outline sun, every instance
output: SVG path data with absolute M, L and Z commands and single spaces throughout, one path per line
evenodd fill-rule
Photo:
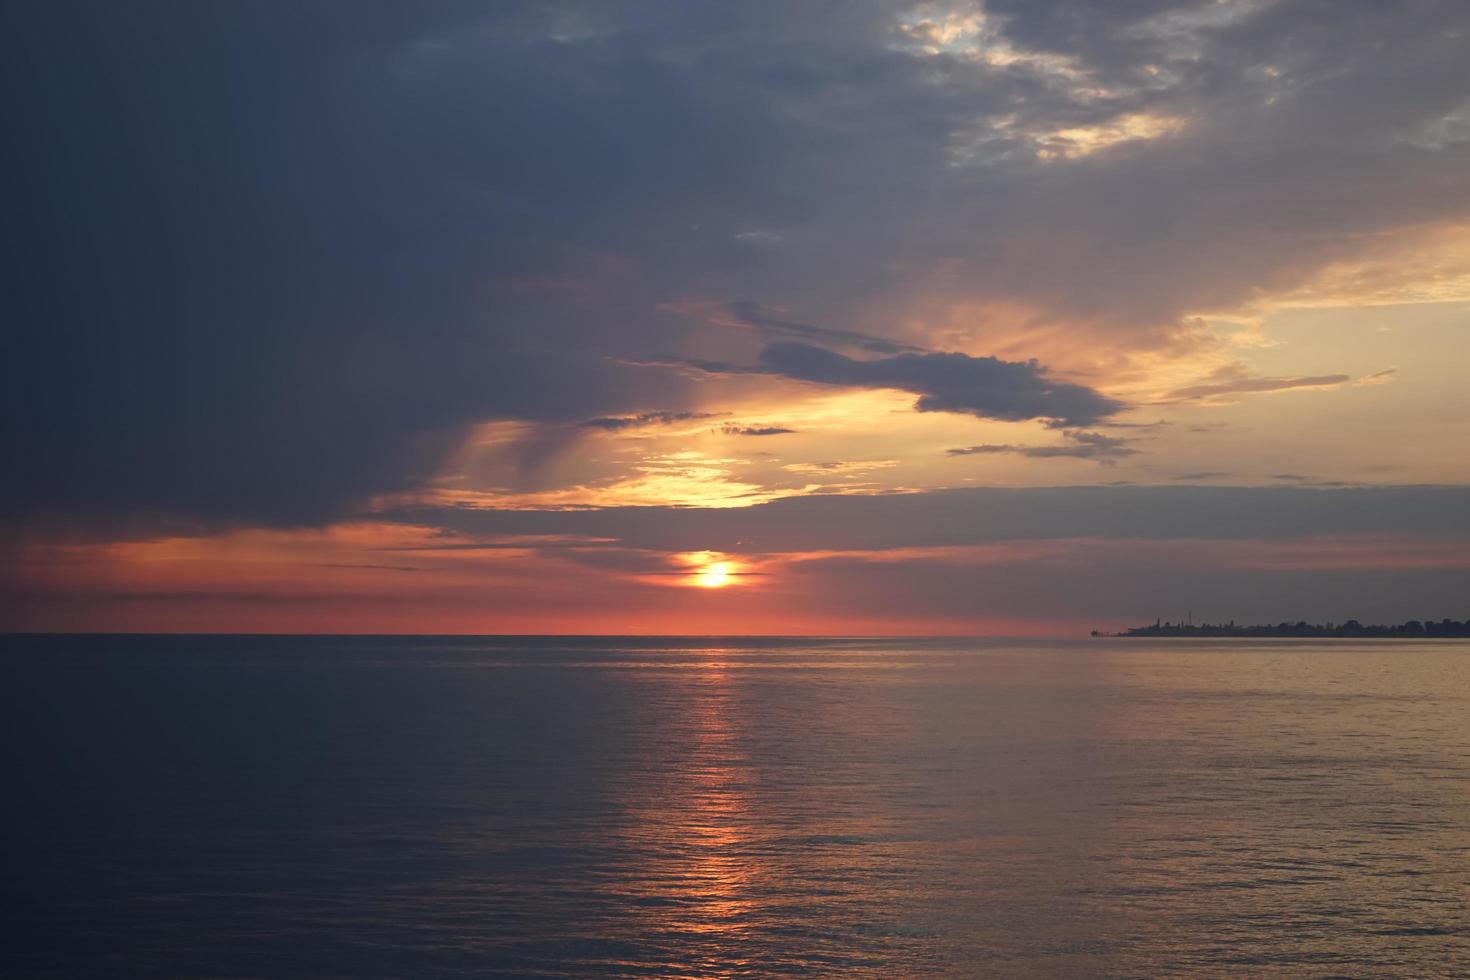
M 747 563 L 718 551 L 703 550 L 671 556 L 681 566 L 676 579 L 663 581 L 680 585 L 715 590 L 745 584 L 744 576 L 751 574 L 747 569 Z
M 699 586 L 707 588 L 720 588 L 730 584 L 731 574 L 731 563 L 723 561 L 708 563 L 696 573 L 695 581 Z

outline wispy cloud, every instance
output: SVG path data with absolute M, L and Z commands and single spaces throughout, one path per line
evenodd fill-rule
M 720 417 L 722 413 L 684 412 L 671 412 L 663 411 L 629 416 L 603 417 L 588 419 L 580 423 L 580 427 L 612 431 L 620 431 L 651 426 L 666 425 L 677 422 L 702 420 Z
M 1293 484 L 1304 487 L 1333 488 L 1349 487 L 1355 485 L 1347 481 L 1324 479 L 1296 473 L 1278 473 L 1271 475 L 1271 479 L 1279 482 Z
M 1217 400 L 1235 395 L 1271 392 L 1303 388 L 1328 388 L 1340 386 L 1352 380 L 1351 376 L 1344 374 L 1314 376 L 1242 378 L 1224 382 L 1193 385 L 1173 390 L 1165 395 L 1165 401 L 1198 401 Z
M 796 433 L 797 430 L 785 427 L 770 425 L 745 425 L 734 423 L 725 423 L 718 428 L 724 435 L 745 436 L 770 436 Z
M 695 317 L 710 325 L 752 332 L 770 338 L 797 339 L 885 354 L 928 352 L 926 348 L 863 332 L 834 327 L 819 326 L 791 319 L 774 310 L 752 301 L 737 300 L 728 302 L 686 301 L 664 304 L 661 308 L 666 311 Z
M 889 459 L 878 459 L 874 460 L 844 460 L 786 464 L 783 468 L 791 472 L 797 473 L 823 475 L 843 475 L 890 468 L 898 465 L 899 460 Z
M 1092 460 L 1104 465 L 1115 465 L 1117 460 L 1138 454 L 1138 450 L 1131 447 L 1127 439 L 1106 436 L 1100 433 L 1081 431 L 1067 431 L 1063 433 L 1066 445 L 1055 445 L 1033 446 L 1009 444 L 985 444 L 947 450 L 946 454 L 952 456 L 989 455 L 1009 454 L 1039 459 L 1056 458 L 1071 458 Z
M 1393 380 L 1397 374 L 1397 368 L 1390 368 L 1358 378 L 1355 383 L 1361 386 L 1372 386 L 1389 383 Z

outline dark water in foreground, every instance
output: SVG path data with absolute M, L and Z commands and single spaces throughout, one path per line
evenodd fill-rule
M 395 976 L 569 975 L 1412 976 L 1470 976 L 1470 643 L 1448 641 L 1099 641 L 1059 644 L 982 641 L 731 641 L 322 638 L 10 638 L 1 640 L 6 738 L 5 976 Z

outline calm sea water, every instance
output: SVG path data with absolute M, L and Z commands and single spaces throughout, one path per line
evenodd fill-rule
M 1091 642 L 153 637 L 40 638 L 4 638 L 7 936 L 0 959 L 3 976 L 333 977 L 572 976 L 1470 976 L 1470 646 L 1463 643 L 1100 640 Z

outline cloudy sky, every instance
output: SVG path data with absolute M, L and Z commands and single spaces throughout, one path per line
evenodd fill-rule
M 372 3 L 62 3 L 6 4 L 1 71 L 8 133 L 0 627 L 11 629 L 486 632 L 1070 633 L 1155 619 L 1389 620 L 1470 615 L 1470 8 L 1461 0 L 1112 0 Z

